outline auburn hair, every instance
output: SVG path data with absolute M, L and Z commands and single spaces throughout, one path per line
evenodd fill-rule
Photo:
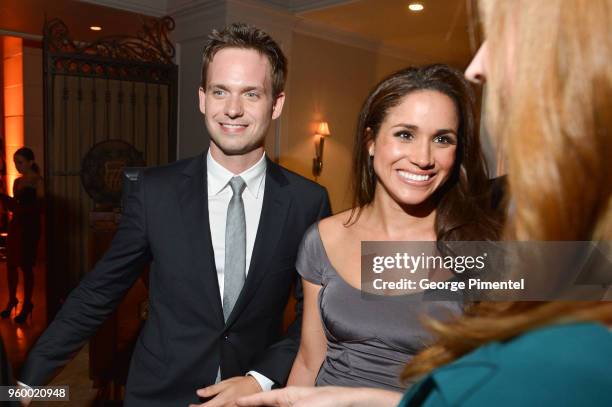
M 487 77 L 487 104 L 488 126 L 506 152 L 511 210 L 503 235 L 510 240 L 573 240 L 577 241 L 612 240 L 612 186 L 611 173 L 612 145 L 608 134 L 612 124 L 612 70 L 609 65 L 612 52 L 609 30 L 612 21 L 612 6 L 608 0 L 549 0 L 545 1 L 517 0 L 511 2 L 498 0 L 481 0 L 480 9 L 488 42 Z M 540 326 L 571 321 L 596 321 L 612 324 L 612 302 L 500 302 L 475 304 L 468 308 L 465 315 L 447 323 L 431 320 L 427 322 L 437 337 L 436 342 L 411 360 L 401 376 L 405 379 L 426 373 L 439 366 L 450 362 L 491 341 L 503 341 Z M 539 273 L 554 273 L 554 270 L 538 270 Z

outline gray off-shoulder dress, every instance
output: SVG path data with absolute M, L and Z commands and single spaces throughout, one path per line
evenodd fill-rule
M 320 314 L 328 345 L 327 353 L 316 380 L 316 386 L 330 385 L 356 387 L 371 387 L 399 391 L 404 391 L 412 383 L 400 383 L 399 376 L 405 364 L 431 340 L 431 336 L 418 319 L 425 314 L 430 316 L 444 318 L 451 314 L 461 312 L 461 305 L 457 302 L 445 302 L 437 301 L 421 302 L 402 296 L 366 296 L 358 289 L 350 285 L 338 274 L 329 261 L 319 233 L 317 222 L 305 233 L 297 259 L 297 270 L 304 279 L 321 287 L 318 300 Z

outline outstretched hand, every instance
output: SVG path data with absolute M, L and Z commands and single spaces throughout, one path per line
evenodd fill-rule
M 305 387 L 289 387 L 260 393 L 238 399 L 237 405 L 241 407 L 269 406 L 278 407 L 296 407 L 304 405 L 315 406 L 308 399 L 322 392 L 324 393 L 327 388 Z
M 237 400 L 237 406 L 242 407 L 271 406 L 272 407 L 356 407 L 360 406 L 375 407 L 393 407 L 398 404 L 403 394 L 384 390 L 361 388 L 353 388 L 329 386 L 330 387 L 289 387 L 282 389 L 259 393 L 247 397 L 243 397 Z

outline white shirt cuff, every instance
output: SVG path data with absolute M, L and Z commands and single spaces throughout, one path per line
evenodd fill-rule
M 17 380 L 17 384 L 22 387 L 26 389 L 31 390 L 32 388 L 32 387 L 22 382 L 18 381 Z
M 245 375 L 249 375 L 255 378 L 255 379 L 258 383 L 262 389 L 262 391 L 271 391 L 273 384 L 274 386 L 274 382 L 265 376 L 255 371 L 250 371 Z

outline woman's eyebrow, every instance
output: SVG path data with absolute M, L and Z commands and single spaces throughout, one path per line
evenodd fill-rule
M 453 129 L 440 129 L 435 132 L 435 135 L 447 134 L 450 133 L 456 136 L 457 135 L 457 131 Z
M 417 130 L 419 127 L 413 124 L 405 123 L 399 123 L 391 127 L 393 128 L 398 127 L 405 128 L 411 130 Z

